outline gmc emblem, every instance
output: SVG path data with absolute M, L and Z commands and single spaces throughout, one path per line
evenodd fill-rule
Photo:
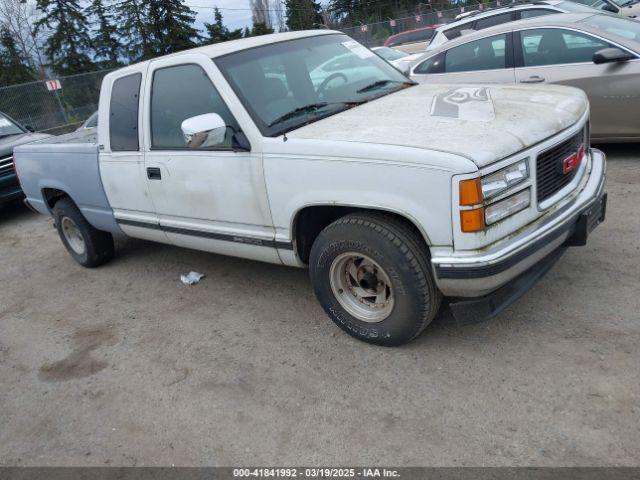
M 576 153 L 570 156 L 562 161 L 562 173 L 566 175 L 575 170 L 580 164 L 584 156 L 584 145 L 581 145 Z

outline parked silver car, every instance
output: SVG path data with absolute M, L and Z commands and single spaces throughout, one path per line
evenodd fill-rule
M 592 140 L 612 142 L 640 141 L 640 22 L 605 14 L 558 14 L 501 25 L 464 36 L 426 54 L 412 66 L 410 73 L 413 80 L 423 83 L 515 83 L 526 84 L 551 83 L 573 86 L 586 91 L 591 104 Z
M 458 38 L 462 35 L 487 28 L 518 20 L 531 18 L 561 13 L 600 13 L 596 9 L 568 0 L 541 0 L 543 1 L 515 2 L 505 7 L 471 11 L 456 17 L 456 21 L 438 27 L 431 41 L 426 48 L 428 52 L 451 40 Z

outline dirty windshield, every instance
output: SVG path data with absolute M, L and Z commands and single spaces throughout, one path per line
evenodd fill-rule
M 264 135 L 274 136 L 412 85 L 406 77 L 380 57 L 365 47 L 344 35 L 330 34 L 282 42 L 242 51 L 214 59 Z

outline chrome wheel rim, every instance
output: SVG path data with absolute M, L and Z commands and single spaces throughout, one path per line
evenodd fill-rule
M 353 252 L 340 254 L 334 260 L 330 268 L 330 282 L 333 293 L 338 302 L 349 314 L 362 321 L 369 323 L 377 323 L 383 321 L 391 314 L 394 304 L 394 294 L 392 285 L 386 272 L 368 256 Z
M 83 255 L 86 251 L 86 245 L 81 233 L 74 221 L 67 217 L 63 217 L 61 221 L 61 225 L 63 234 L 67 243 L 74 252 L 79 255 Z

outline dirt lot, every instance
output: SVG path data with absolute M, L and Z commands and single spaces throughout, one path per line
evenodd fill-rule
M 0 211 L 0 465 L 235 465 L 239 464 L 400 465 L 638 465 L 640 461 L 640 288 L 640 159 L 637 146 L 609 146 L 609 212 L 607 222 L 593 234 L 588 247 L 570 250 L 542 282 L 503 315 L 488 323 L 457 328 L 445 311 L 414 344 L 398 349 L 377 348 L 352 340 L 331 323 L 313 298 L 307 272 L 132 240 L 120 241 L 115 261 L 95 271 L 78 267 L 61 246 L 50 220 L 16 206 Z M 193 269 L 208 275 L 198 286 L 185 287 L 178 276 Z

